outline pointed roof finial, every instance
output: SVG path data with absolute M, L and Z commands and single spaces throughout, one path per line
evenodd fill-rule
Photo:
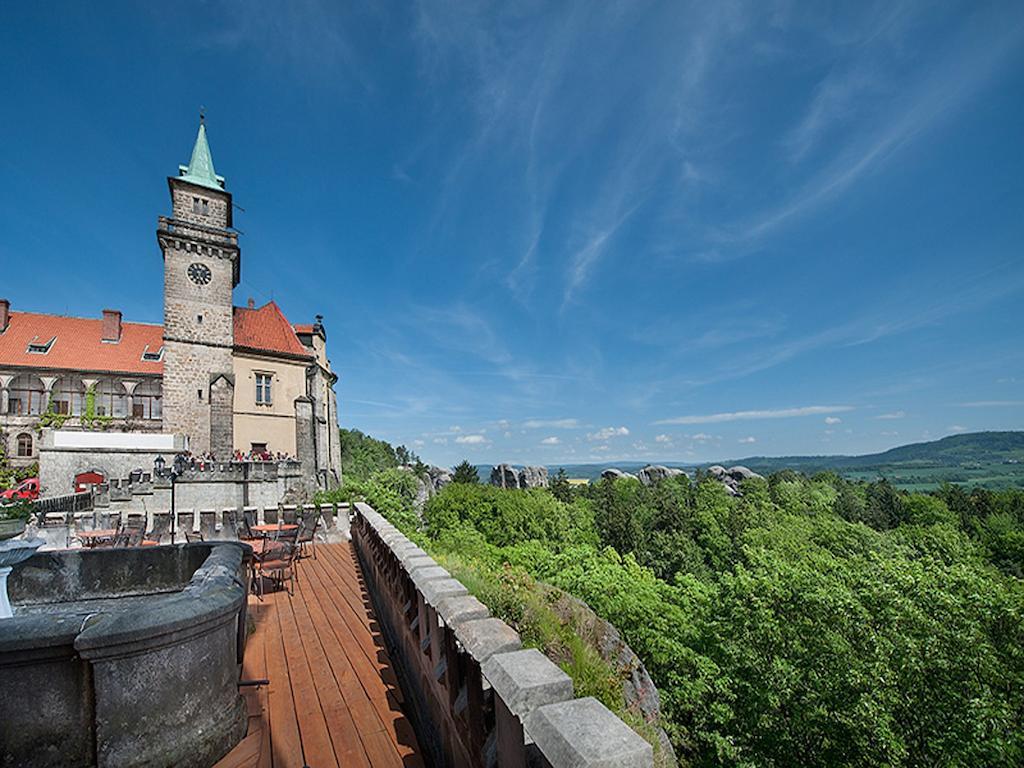
M 184 180 L 198 185 L 220 190 L 225 188 L 225 179 L 215 173 L 212 157 L 206 135 L 205 122 L 205 107 L 200 107 L 200 125 L 188 166 L 179 166 L 179 176 Z

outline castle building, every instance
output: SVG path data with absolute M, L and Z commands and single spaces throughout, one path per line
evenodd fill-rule
M 164 260 L 163 325 L 126 322 L 119 311 L 106 309 L 97 318 L 77 318 L 19 311 L 5 298 L 0 300 L 0 445 L 13 465 L 26 465 L 38 459 L 41 428 L 131 432 L 160 432 L 184 435 L 193 455 L 213 454 L 218 460 L 228 460 L 236 451 L 287 455 L 298 459 L 319 488 L 334 487 L 341 479 L 336 383 L 326 352 L 327 335 L 320 315 L 310 324 L 292 325 L 273 301 L 257 308 L 251 298 L 245 307 L 234 306 L 233 291 L 240 279 L 241 252 L 232 220 L 232 197 L 223 178 L 215 173 L 205 127 L 201 122 L 189 164 L 168 180 L 172 215 L 159 217 L 156 236 Z

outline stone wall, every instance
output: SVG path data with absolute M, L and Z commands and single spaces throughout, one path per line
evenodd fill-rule
M 135 470 L 152 473 L 156 457 L 161 456 L 169 463 L 175 453 L 184 450 L 184 437 L 157 433 L 105 433 L 43 430 L 40 442 L 40 482 L 43 496 L 61 495 L 72 492 L 74 479 L 78 473 L 94 471 L 101 473 L 107 480 L 126 478 Z

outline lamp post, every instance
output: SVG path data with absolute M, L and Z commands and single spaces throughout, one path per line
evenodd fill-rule
M 180 454 L 176 454 L 173 463 L 170 474 L 171 486 L 171 529 L 172 545 L 175 544 L 176 524 L 175 493 L 175 486 L 177 478 L 182 474 L 185 468 L 185 458 Z

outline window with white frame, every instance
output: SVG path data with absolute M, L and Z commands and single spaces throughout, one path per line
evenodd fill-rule
M 272 374 L 266 373 L 255 373 L 256 385 L 256 403 L 268 405 L 272 403 Z

